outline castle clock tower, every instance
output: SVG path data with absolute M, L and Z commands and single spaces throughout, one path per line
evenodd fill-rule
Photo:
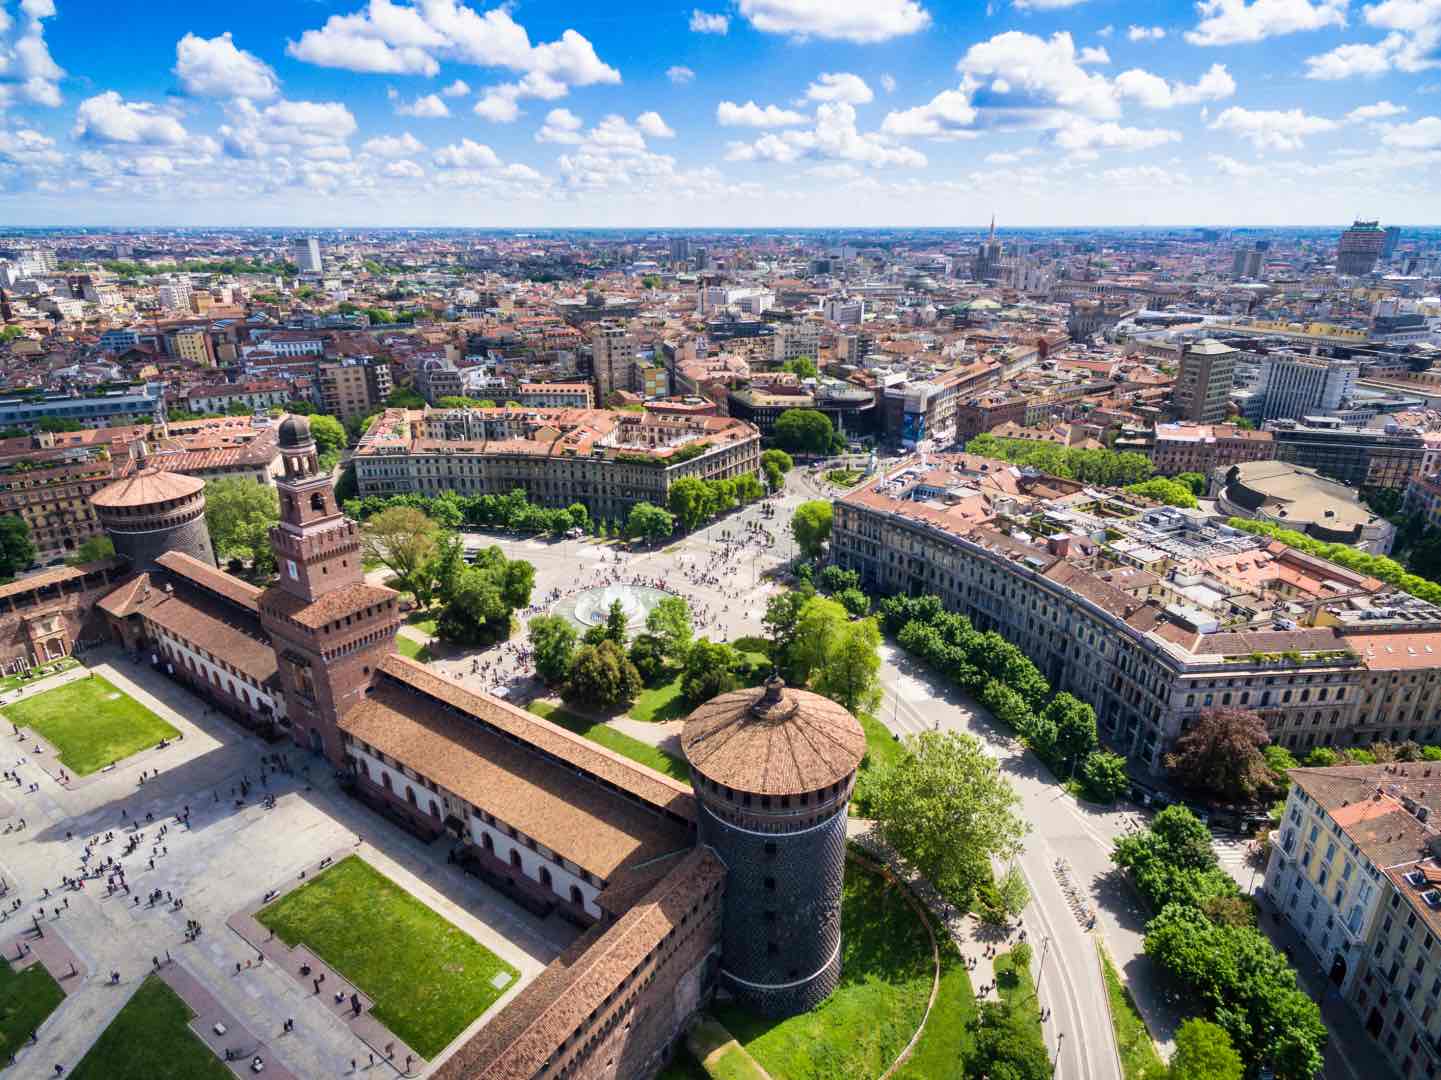
M 276 480 L 280 502 L 280 521 L 269 533 L 280 578 L 259 597 L 261 620 L 272 641 L 294 741 L 303 747 L 323 753 L 338 767 L 346 762 L 337 725 L 339 717 L 363 698 L 378 663 L 394 649 L 394 639 L 401 620 L 397 592 L 364 583 L 360 527 L 340 512 L 329 475 L 319 470 L 317 449 L 305 417 L 291 416 L 281 423 L 277 439 L 285 474 Z

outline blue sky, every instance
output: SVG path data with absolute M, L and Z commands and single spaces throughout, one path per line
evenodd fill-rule
M 1322 224 L 1364 215 L 1398 223 L 1435 223 L 1441 190 L 1441 0 L 1150 0 L 711 0 L 698 7 L 532 1 L 491 8 L 455 0 L 257 0 L 239 5 L 110 4 L 85 0 L 0 0 L 0 223 L 39 224 L 826 226 L 978 225 L 996 213 L 1003 225 Z

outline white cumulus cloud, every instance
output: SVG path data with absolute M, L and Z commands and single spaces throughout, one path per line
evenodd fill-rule
M 1387 146 L 1415 150 L 1441 149 L 1441 117 L 1429 116 L 1407 124 L 1390 125 L 1381 139 Z
M 1331 120 L 1306 114 L 1300 109 L 1284 111 L 1250 110 L 1234 106 L 1225 110 L 1208 125 L 1213 130 L 1226 131 L 1250 142 L 1258 149 L 1297 150 L 1302 148 L 1306 137 L 1335 130 L 1338 125 Z
M 725 35 L 729 28 L 729 17 L 723 14 L 705 12 L 698 9 L 693 9 L 689 21 L 689 29 L 694 33 Z
M 1225 99 L 1236 92 L 1236 84 L 1224 65 L 1216 63 L 1195 84 L 1173 83 L 1142 69 L 1132 69 L 1118 75 L 1115 82 L 1117 92 L 1124 98 L 1135 101 L 1147 108 L 1165 109 Z
M 1160 40 L 1166 37 L 1166 30 L 1162 27 L 1157 26 L 1149 27 L 1134 25 L 1130 25 L 1127 32 L 1128 39 L 1133 42 L 1152 40 Z
M 375 156 L 390 159 L 406 158 L 423 150 L 425 146 L 409 132 L 405 132 L 398 136 L 376 136 L 362 143 L 362 150 Z
M 441 90 L 442 96 L 449 97 L 459 97 L 467 95 L 471 92 L 471 87 L 463 80 L 457 79 Z
M 243 97 L 259 100 L 275 97 L 279 92 L 279 79 L 273 70 L 256 56 L 235 46 L 230 32 L 226 32 L 209 40 L 188 32 L 177 44 L 174 72 L 185 92 L 192 95 L 212 97 Z
M 1386 119 L 1407 112 L 1407 107 L 1397 105 L 1387 100 L 1383 100 L 1374 104 L 1353 109 L 1346 115 L 1346 119 L 1351 122 L 1368 122 Z
M 498 156 L 489 146 L 475 142 L 467 138 L 462 138 L 460 142 L 442 147 L 433 154 L 434 164 L 441 169 L 491 169 L 500 167 L 501 162 Z
M 740 161 L 764 160 L 785 163 L 806 159 L 820 161 L 848 161 L 873 167 L 895 167 L 922 168 L 928 163 L 925 155 L 909 147 L 896 145 L 887 132 L 860 132 L 857 127 L 855 107 L 843 101 L 819 104 L 814 127 L 802 130 L 794 129 L 763 135 L 753 143 L 733 142 L 727 146 L 727 160 Z
M 717 105 L 716 118 L 721 126 L 742 126 L 763 128 L 792 126 L 808 123 L 808 118 L 804 114 L 772 105 L 760 106 L 751 100 L 742 105 L 728 101 L 722 101 Z
M 1221 0 L 1198 0 L 1197 9 L 1202 17 L 1195 28 L 1185 34 L 1186 40 L 1195 45 L 1208 46 L 1224 46 L 1257 42 L 1273 37 L 1332 26 L 1346 26 L 1347 0 Z
M 556 108 L 548 111 L 543 125 L 535 134 L 536 141 L 544 142 L 574 144 L 582 141 L 580 131 L 584 124 L 581 118 L 566 108 Z
M 695 73 L 691 68 L 681 65 L 675 65 L 668 68 L 666 72 L 666 76 L 672 84 L 679 85 L 683 85 L 692 81 L 695 77 Z
M 813 101 L 843 101 L 853 104 L 864 104 L 873 100 L 874 95 L 870 88 L 861 77 L 850 73 L 823 73 L 807 88 L 806 97 Z
M 645 136 L 653 138 L 675 138 L 675 131 L 668 126 L 657 111 L 648 111 L 641 114 L 636 118 L 635 125 Z
M 76 139 L 98 143 L 161 146 L 174 146 L 183 144 L 189 136 L 179 120 L 148 102 L 126 102 L 117 91 L 110 90 L 88 98 L 78 107 L 72 133 Z
M 419 97 L 411 102 L 405 102 L 397 104 L 394 110 L 397 115 L 421 118 L 442 118 L 450 116 L 450 110 L 438 94 L 427 94 Z
M 849 41 L 862 44 L 875 43 L 918 32 L 930 24 L 930 14 L 914 0 L 739 0 L 739 11 L 757 30 L 803 38 L 818 38 Z
M 1356 42 L 1342 45 L 1326 53 L 1307 58 L 1307 78 L 1322 80 L 1337 80 L 1352 77 L 1377 77 L 1393 70 L 1412 74 L 1441 67 L 1441 0 L 1384 0 L 1364 7 L 1364 21 L 1370 26 L 1389 31 L 1381 40 L 1372 43 Z

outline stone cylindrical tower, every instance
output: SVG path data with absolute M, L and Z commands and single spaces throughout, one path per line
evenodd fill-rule
M 867 743 L 859 722 L 842 706 L 817 694 L 787 688 L 777 676 L 764 686 L 722 694 L 694 710 L 681 735 L 699 805 L 700 839 L 717 853 L 728 868 L 722 934 L 721 980 L 749 1008 L 769 1017 L 785 1017 L 815 1007 L 836 987 L 840 976 L 841 896 L 845 854 L 847 806 Z
M 215 567 L 215 560 L 205 518 L 204 481 L 194 477 L 147 467 L 95 493 L 91 501 L 101 524 L 114 543 L 117 554 L 129 557 L 135 570 L 143 571 L 155 569 L 155 559 L 168 552 L 180 551 Z

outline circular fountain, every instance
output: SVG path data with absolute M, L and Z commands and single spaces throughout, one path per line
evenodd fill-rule
M 619 602 L 629 628 L 634 629 L 642 625 L 649 613 L 661 600 L 673 595 L 665 590 L 644 586 L 621 584 L 610 584 L 585 590 L 562 600 L 554 607 L 553 612 L 567 617 L 584 629 L 605 623 L 613 603 Z

